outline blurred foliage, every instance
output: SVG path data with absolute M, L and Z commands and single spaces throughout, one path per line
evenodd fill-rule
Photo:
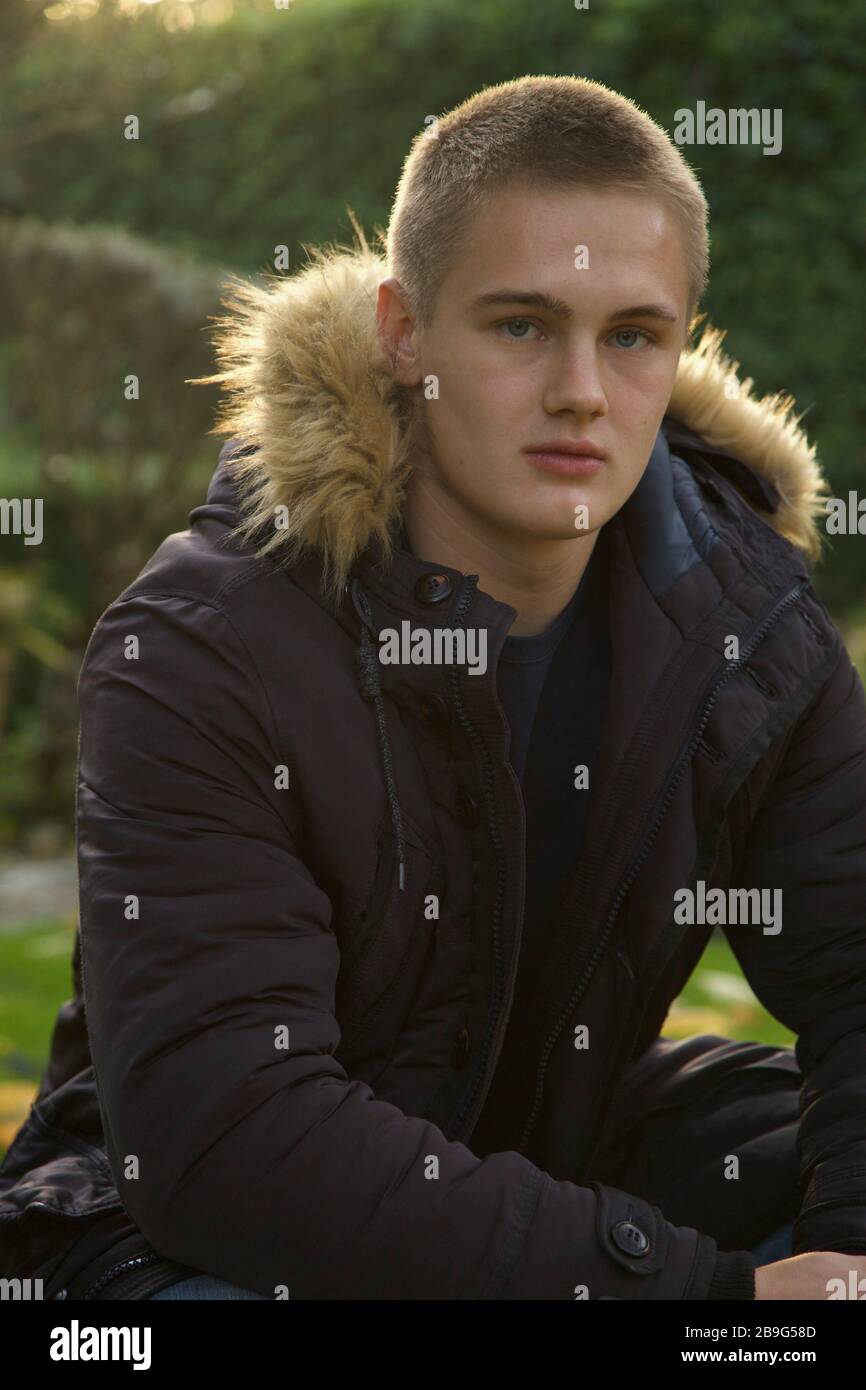
M 860 485 L 866 401 L 860 388 L 866 239 L 861 116 L 866 37 L 857 7 L 824 8 L 805 0 L 758 8 L 748 0 L 611 0 L 580 12 L 570 4 L 515 5 L 496 0 L 294 0 L 284 8 L 266 0 L 166 0 L 162 3 L 8 0 L 0 9 L 0 215 L 0 357 L 0 495 L 45 497 L 46 546 L 4 542 L 0 580 L 0 722 L 6 709 L 1 844 L 22 824 L 48 816 L 70 826 L 75 741 L 75 673 L 94 620 L 202 496 L 218 450 L 210 430 L 216 389 L 183 385 L 211 369 L 208 328 L 226 273 L 273 271 L 275 248 L 287 246 L 292 269 L 304 262 L 304 244 L 351 239 L 347 206 L 371 232 L 386 224 L 403 157 L 423 122 L 486 85 L 528 73 L 587 75 L 623 91 L 672 132 L 677 108 L 696 106 L 782 108 L 784 143 L 779 156 L 764 156 L 759 146 L 686 146 L 711 203 L 713 268 L 704 308 L 759 392 L 790 391 L 837 495 Z M 830 539 L 815 586 L 837 614 L 866 597 L 866 548 L 854 537 Z M 126 400 L 123 386 L 130 371 L 141 379 L 140 400 Z M 123 138 L 131 114 L 140 121 L 140 139 Z
M 211 359 L 205 320 L 216 309 L 223 272 L 181 253 L 166 251 L 120 229 L 92 224 L 87 228 L 0 216 L 0 300 L 2 304 L 0 402 L 6 423 L 29 434 L 33 450 L 111 456 L 116 462 L 113 491 L 132 502 L 140 468 L 131 464 L 145 452 L 160 456 L 159 469 L 168 469 L 165 485 L 176 485 L 209 426 L 216 400 L 215 389 L 191 391 L 182 378 L 192 369 L 208 369 Z M 127 399 L 126 378 L 133 372 L 139 379 L 139 400 Z M 68 473 L 55 459 L 53 481 L 61 482 Z M 90 489 L 102 495 L 104 481 L 93 476 Z
M 216 387 L 186 386 L 183 379 L 212 370 L 207 319 L 218 312 L 224 272 L 176 252 L 161 250 L 124 231 L 106 227 L 46 226 L 34 219 L 5 216 L 0 225 L 0 496 L 42 498 L 44 543 L 28 547 L 20 536 L 5 537 L 0 575 L 0 730 L 5 726 L 0 842 L 14 840 L 19 826 L 48 819 L 72 829 L 71 813 L 77 740 L 76 680 L 84 648 L 97 616 L 139 571 L 164 536 L 186 524 L 187 511 L 201 500 L 213 468 L 214 440 L 208 438 L 217 399 Z M 139 399 L 127 399 L 127 376 L 137 376 Z

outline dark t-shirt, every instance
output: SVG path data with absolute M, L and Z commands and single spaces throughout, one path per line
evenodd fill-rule
M 497 670 L 497 691 L 507 717 L 511 733 L 509 757 L 519 780 L 523 781 L 528 750 L 539 700 L 554 656 L 582 601 L 582 580 L 566 607 L 546 630 L 533 636 L 508 636 L 504 641 Z
M 602 528 L 574 597 L 549 629 L 533 637 L 506 637 L 497 673 L 497 686 L 512 732 L 510 759 L 522 784 L 526 817 L 526 891 L 523 930 L 515 1009 L 533 984 L 547 929 L 560 898 L 573 874 L 581 848 L 587 800 L 595 772 L 609 685 L 610 665 L 608 608 L 607 535 Z M 586 767 L 589 775 L 578 778 L 577 767 Z

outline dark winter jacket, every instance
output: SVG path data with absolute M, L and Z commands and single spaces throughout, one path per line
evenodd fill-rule
M 377 357 L 373 302 L 383 266 L 369 253 L 347 254 L 237 302 L 222 345 L 232 433 L 204 502 L 97 621 L 81 670 L 77 820 L 82 978 L 59 1015 L 39 1096 L 0 1169 L 1 1273 L 44 1277 L 47 1295 L 139 1297 L 194 1270 L 291 1299 L 514 1299 L 751 1297 L 752 1257 L 605 1181 L 587 1181 L 618 1077 L 652 1043 L 714 929 L 677 921 L 675 893 L 691 886 L 782 889 L 782 931 L 742 922 L 724 929 L 761 1002 L 794 1033 L 804 1081 L 799 1139 L 803 1199 L 793 1249 L 866 1251 L 866 702 L 849 654 L 810 582 L 823 479 L 786 402 L 754 400 L 711 332 L 686 356 L 644 479 L 609 525 L 612 685 L 581 857 L 553 922 L 532 1005 L 516 1023 L 510 1131 L 477 1153 L 472 1136 L 499 1062 L 517 970 L 524 902 L 524 810 L 495 686 L 497 656 L 517 612 L 478 588 L 478 578 L 396 548 L 407 456 L 402 413 Z M 377 633 L 406 619 L 415 627 L 487 627 L 488 669 L 379 663 Z M 706 1181 L 727 1184 L 721 1159 Z

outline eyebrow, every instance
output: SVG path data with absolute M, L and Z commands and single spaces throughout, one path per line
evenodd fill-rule
M 539 291 L 529 291 L 506 288 L 480 294 L 470 302 L 470 308 L 476 310 L 498 304 L 517 304 L 544 309 L 557 317 L 568 320 L 574 317 L 570 306 L 558 298 Z M 627 318 L 649 318 L 675 323 L 679 316 L 661 305 L 649 303 L 627 307 L 614 312 L 608 317 L 612 320 Z

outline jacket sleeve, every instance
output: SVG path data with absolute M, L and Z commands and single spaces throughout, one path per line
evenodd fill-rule
M 797 1035 L 795 1053 L 802 1076 L 798 1151 L 803 1198 L 794 1233 L 794 1255 L 813 1250 L 866 1252 L 866 702 L 862 683 L 839 634 L 840 661 L 796 726 L 750 828 L 737 885 L 780 890 L 781 930 L 766 934 L 761 926 L 727 926 L 726 933 L 755 994 L 772 1014 Z
M 276 789 L 275 768 L 290 761 L 257 667 L 227 611 L 197 599 L 147 592 L 119 599 L 102 615 L 90 639 L 78 684 L 81 715 L 77 801 L 77 836 L 85 1008 L 109 1163 L 127 1212 L 154 1248 L 169 1258 L 269 1296 L 297 1298 L 705 1298 L 753 1296 L 749 1255 L 718 1253 L 711 1237 L 666 1222 L 657 1208 L 612 1187 L 555 1181 L 514 1150 L 478 1157 L 426 1120 L 406 1114 L 347 1073 L 333 1055 L 341 1037 L 334 1005 L 339 956 L 330 900 L 302 860 L 298 807 L 304 788 Z M 610 1235 L 628 1221 L 645 1231 L 650 1248 L 637 1258 Z

